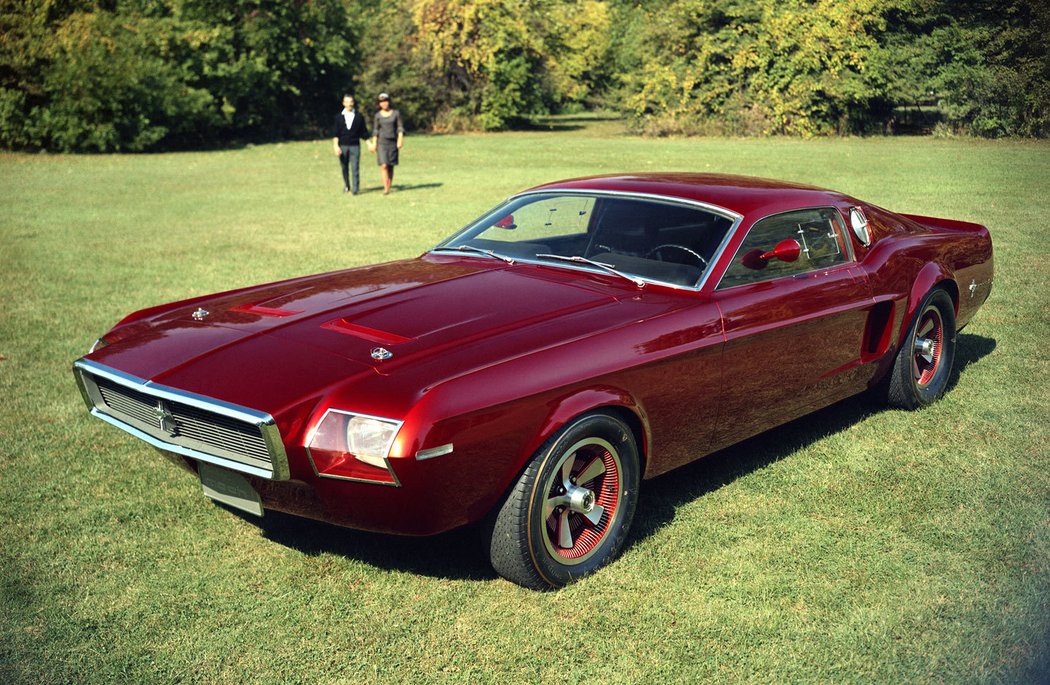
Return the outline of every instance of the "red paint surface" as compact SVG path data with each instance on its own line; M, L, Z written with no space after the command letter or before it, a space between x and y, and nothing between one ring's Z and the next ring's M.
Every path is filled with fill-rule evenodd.
M662 174L579 179L539 187L653 194L714 204L744 216L701 292L650 285L641 290L614 276L518 262L512 265L483 257L443 254L296 279L155 307L129 316L106 336L110 343L89 358L145 379L271 413L287 445L292 479L281 482L251 479L269 507L363 529L410 534L432 534L477 520L495 506L540 444L574 417L597 408L613 408L636 426L648 478L864 389L884 374L918 302L931 287L947 287L957 299L959 325L965 324L988 295L992 277L992 251L987 229L976 224L895 214L835 192L759 179L712 175ZM861 206L871 222L872 244L865 248L849 233L856 260L831 269L718 291L714 289L749 227L768 214L814 205L838 207L848 227L848 207ZM329 407L405 421L390 461L401 488L319 478L305 457L305 437ZM423 461L414 459L416 451L452 443L453 453ZM371 360L369 351L380 343L395 355L383 363ZM198 306L211 312L202 322L190 316ZM970 298L970 280L982 284Z
M394 345L409 342L410 338L352 323L345 318L341 318L320 324L323 329L355 336L374 343L388 345Z
M238 312L242 312L264 316L281 318L291 316L302 313L302 312L262 306L253 304L246 304L232 308L231 311Z

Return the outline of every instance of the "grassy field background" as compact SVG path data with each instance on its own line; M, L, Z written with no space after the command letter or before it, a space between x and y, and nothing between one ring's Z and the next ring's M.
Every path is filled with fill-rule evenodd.
M1050 144L897 138L812 140L640 139L621 135L615 121L556 119L551 129L507 134L408 137L392 196L383 198L371 157L362 161L364 193L346 197L328 141L267 145L220 152L124 156L0 155L0 600L0 683L212 682L303 683L550 682L1047 682L1050 665L1050 435L1047 200L1050 190ZM264 281L416 255L510 193L555 178L625 170L699 170L761 175L835 188L893 209L981 222L993 230L997 273L991 300L960 337L959 370L946 399L920 412L882 411L852 399L644 485L635 528L621 560L558 593L531 593L494 576L469 530L429 539L405 539L350 531L274 514L255 522L209 503L192 478L134 439L86 415L69 364L122 315L143 306Z

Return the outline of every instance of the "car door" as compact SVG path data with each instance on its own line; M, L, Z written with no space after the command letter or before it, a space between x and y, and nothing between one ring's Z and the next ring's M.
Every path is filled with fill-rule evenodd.
M730 444L820 408L862 390L867 380L860 362L867 312L873 304L867 282L856 270L852 250L840 213L832 207L818 207L773 215L757 221L748 232L715 289L713 299L721 312L725 338L721 377L722 385L718 445Z

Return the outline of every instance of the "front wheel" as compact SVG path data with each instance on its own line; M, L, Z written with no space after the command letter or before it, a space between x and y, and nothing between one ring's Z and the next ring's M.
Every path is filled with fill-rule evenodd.
M634 514L640 476L639 454L632 431L623 421L609 414L597 413L578 418L550 439L537 451L496 515L489 544L491 564L500 575L522 586L535 589L557 588L594 571L615 557L622 548Z
M887 400L890 405L906 409L915 409L929 405L941 396L946 390L954 360L956 337L954 306L950 296L944 289L935 289L926 296L918 309L896 358L888 379L887 390Z

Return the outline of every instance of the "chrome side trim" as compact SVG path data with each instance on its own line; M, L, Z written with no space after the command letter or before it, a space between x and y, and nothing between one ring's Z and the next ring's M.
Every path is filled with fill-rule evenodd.
M739 216L734 222L724 237L710 260L708 268L704 271L698 284L695 290L702 290L708 282L718 265L743 220L743 216ZM723 275L728 268L728 264L723 271Z
M73 363L73 371L82 395L92 415L126 432L158 449L212 464L236 471L273 480L285 480L291 476L283 440L272 416L266 413L149 381L86 359L80 359ZM271 469L266 469L160 439L109 414L97 386L87 376L102 377L135 391L211 412L259 427L271 460Z
M695 286L685 286L649 278L638 274L629 274L644 282L685 291L698 292L704 287L732 237L743 220L743 215L723 207L691 199L641 192L577 189L546 189L528 191L513 195L428 251L432 251L451 242L475 226L482 220L516 199L536 195L564 195L616 197L651 200L665 203L689 206L705 210L731 220L732 224ZM557 265L573 270L605 275L604 271L586 266L559 262ZM536 265L551 266L553 262L515 257L516 262Z
M418 461L424 460L446 455L452 453L454 450L453 442L440 446L423 450L417 451L415 458Z
M85 403L89 411L93 411L95 407L94 403L89 393L82 373L78 366L79 362L75 362L73 366L74 375L78 388Z

